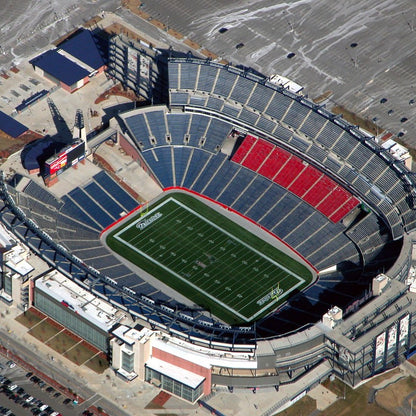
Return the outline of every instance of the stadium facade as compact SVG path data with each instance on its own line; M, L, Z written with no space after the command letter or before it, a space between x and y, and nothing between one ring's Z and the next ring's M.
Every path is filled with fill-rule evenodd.
M227 207L271 233L318 273L319 279L305 291L294 296L277 310L249 326L228 326L205 311L190 308L133 272L102 245L100 234L123 215L136 209L137 203L104 172L97 173L85 187L78 188L59 200L31 180L23 189L3 175L0 191L2 201L1 218L4 225L50 265L85 290L125 313L137 327L106 328L109 341L108 352L113 355L113 367L128 381L138 376L190 401L210 392L213 385L232 388L277 387L308 377L299 394L334 373L352 386L401 362L416 348L415 294L409 288L408 281L412 266L413 234L416 224L416 184L413 174L370 136L301 95L297 95L249 70L193 58L169 58L117 38L110 50L114 55L109 64L109 74L128 83L134 78L140 94L157 105L126 112L111 122L120 147L147 171L162 191L172 188L191 191ZM284 397L270 409L269 414L291 401L294 397ZM51 307L47 312L58 321L58 312Z

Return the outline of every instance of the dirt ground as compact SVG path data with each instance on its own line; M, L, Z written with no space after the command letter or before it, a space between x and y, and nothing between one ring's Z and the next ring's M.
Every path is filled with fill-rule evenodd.
M338 105L335 106L330 109L335 114L342 114L343 118L347 121L352 124L360 127L367 131L376 136L382 133L384 130L371 121L363 118L352 112L348 110L345 107Z
M395 383L378 392L376 396L376 401L379 406L387 410L396 415L401 416L403 413L402 407L407 396L416 391L416 381L413 377L408 377Z
M95 104L99 104L101 102L106 100L111 96L121 96L129 99L132 101L139 101L142 99L139 97L131 90L130 89L126 90L119 84L118 84L113 87L99 95L97 99L95 100Z
M28 130L17 138L13 138L0 130L0 161L8 157L12 154L24 147L27 144L33 141L43 137L41 134Z
M383 374L371 380L365 384L353 390L337 379L332 382L328 380L323 384L338 396L339 400L319 414L323 416L354 416L358 415L373 416L391 416L396 414L400 414L379 405L378 402L381 392L387 395L395 395L397 403L401 403L403 399L408 395L407 390L402 390L402 382L400 381L385 388L377 393L377 400L369 404L369 397L372 389L383 381L388 379L400 372L399 368ZM416 380L410 378L413 384ZM345 393L345 401L343 398ZM390 407L393 408L394 404Z

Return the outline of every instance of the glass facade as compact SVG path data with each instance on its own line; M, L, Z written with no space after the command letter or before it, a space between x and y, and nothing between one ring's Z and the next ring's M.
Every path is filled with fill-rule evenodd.
M134 353L125 351L122 351L122 360L121 365L122 369L130 373L133 372L134 372Z
M203 393L203 380L200 385L195 388L186 385L179 381L165 375L153 369L146 366L145 369L145 381L154 384L160 384L160 388L173 394L181 398L191 402L195 402Z
M7 294L11 296L12 294L12 278L9 276L5 274L3 274L4 278L4 290Z
M84 339L103 351L108 352L108 341L107 343L108 334L87 321L87 320L76 314L69 309L65 307L60 303L37 289L35 289L35 296L34 303L37 308Z

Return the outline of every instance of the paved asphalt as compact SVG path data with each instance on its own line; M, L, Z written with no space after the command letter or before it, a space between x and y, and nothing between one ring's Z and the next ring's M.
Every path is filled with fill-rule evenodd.
M331 0L243 0L231 2L227 0L160 0L143 2L142 9L185 36L236 65L248 66L266 75L281 74L304 86L311 99L327 91L333 92L327 107L340 104L370 120L375 119L381 128L389 129L395 134L404 132L403 141L416 148L416 105L411 104L416 98L416 57L414 50L416 31L416 2L412 0L357 0L353 2L335 2ZM6 6L0 8L0 69L8 70L12 63L20 63L56 39L104 10L113 12L129 20L135 27L159 40L163 40L176 48L176 40L143 20L121 8L119 0L86 0L80 3L73 0L30 0L23 2L4 0ZM240 43L245 45L241 48L235 48ZM228 31L220 33L222 27ZM386 97L385 103L379 101ZM288 59L290 53L295 55Z
M327 107L340 104L370 120L376 118L378 124L396 134L401 131L406 133L403 138L409 144L416 147L416 105L410 105L409 101L416 98L416 79L414 46L416 35L416 2L412 0L357 0L350 2L338 2L331 0L291 0L283 2L272 0L244 0L231 2L227 0L158 0L157 2L145 1L143 10L213 52L236 64L251 67L266 75L281 74L304 86L310 98L316 97L326 91L332 91L333 95ZM381 98L387 98L387 103L380 103ZM236 49L238 43L243 43L244 47ZM222 28L229 29L223 33L218 32ZM289 53L295 53L294 57L288 58ZM408 118L407 122L401 122L403 117Z
M67 407L59 409L57 404L52 405L46 401L52 407L56 406L58 411L63 410L62 416L74 416L79 415L92 404L102 407L106 412L112 416L128 416L128 414L120 409L111 402L96 393L86 385L66 371L55 365L53 361L38 360L36 355L16 337L11 333L6 332L2 327L0 330L0 338L3 346L40 371L55 380L62 385L81 395L86 401L72 409ZM5 375L17 384L22 383L26 370L5 369ZM38 386L32 386L37 393L37 397L42 400L43 394ZM28 382L27 381L22 386L26 391ZM0 362L8 360L1 358ZM0 406L2 401L0 392ZM50 399L49 401L58 401ZM20 415L20 412L15 415Z

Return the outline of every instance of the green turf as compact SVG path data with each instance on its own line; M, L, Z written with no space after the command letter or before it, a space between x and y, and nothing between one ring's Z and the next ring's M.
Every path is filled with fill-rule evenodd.
M280 305L290 294L301 290L311 283L312 274L306 267L190 195L175 193L168 195L147 209L143 216L139 214L110 233L106 242L112 249L187 297L197 304L209 310L215 315L231 324L252 322ZM279 291L279 296L272 295ZM140 288L132 288L139 292Z

